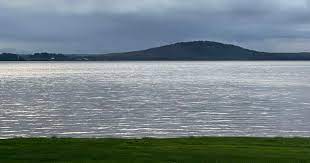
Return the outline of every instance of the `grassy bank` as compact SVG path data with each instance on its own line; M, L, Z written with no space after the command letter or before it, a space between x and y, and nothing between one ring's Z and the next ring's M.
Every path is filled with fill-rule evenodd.
M264 162L271 163L290 163L296 162L305 163L310 162L310 139L304 138L293 138L289 139L279 138L221 138L190 138L168 139L145 139L137 140L115 139L24 139L18 139L0 140L0 163L19 162L206 162L229 163L252 163Z

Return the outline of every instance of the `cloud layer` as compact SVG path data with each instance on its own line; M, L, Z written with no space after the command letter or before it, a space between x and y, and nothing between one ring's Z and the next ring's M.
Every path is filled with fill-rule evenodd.
M287 51L291 52L304 51L310 51L310 5L310 0L262 0L258 1L240 0L193 0L189 1L171 0L29 0L25 1L17 0L0 0L0 48L12 48L29 51L44 51L70 53L102 53L135 50L181 41L202 40L210 40L236 44L257 50L268 51Z

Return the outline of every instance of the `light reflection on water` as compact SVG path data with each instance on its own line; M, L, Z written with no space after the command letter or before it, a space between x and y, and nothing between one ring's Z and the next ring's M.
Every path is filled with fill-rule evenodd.
M168 137L193 136L310 136L310 62L56 62L0 62L0 138L6 138L20 136L28 137L49 136L80 137Z

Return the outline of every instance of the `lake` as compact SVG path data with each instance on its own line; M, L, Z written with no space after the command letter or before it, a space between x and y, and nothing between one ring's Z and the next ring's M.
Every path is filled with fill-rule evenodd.
M277 136L289 137L294 136L310 136L310 62L0 62L0 138L57 136L62 137L173 137L196 136L260 136L264 137Z

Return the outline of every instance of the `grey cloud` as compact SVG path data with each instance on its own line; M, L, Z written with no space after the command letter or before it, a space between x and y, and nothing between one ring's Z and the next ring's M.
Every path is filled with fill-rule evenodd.
M258 1L238 0L195 0L191 1L169 0L55 0L29 0L25 1L13 0L0 0L0 48L13 48L32 51L45 51L71 53L102 53L135 50L181 41L200 40L211 40L232 43L259 50L268 51L310 51L310 47L306 45L310 44L310 0L291 1L287 0L262 0Z

